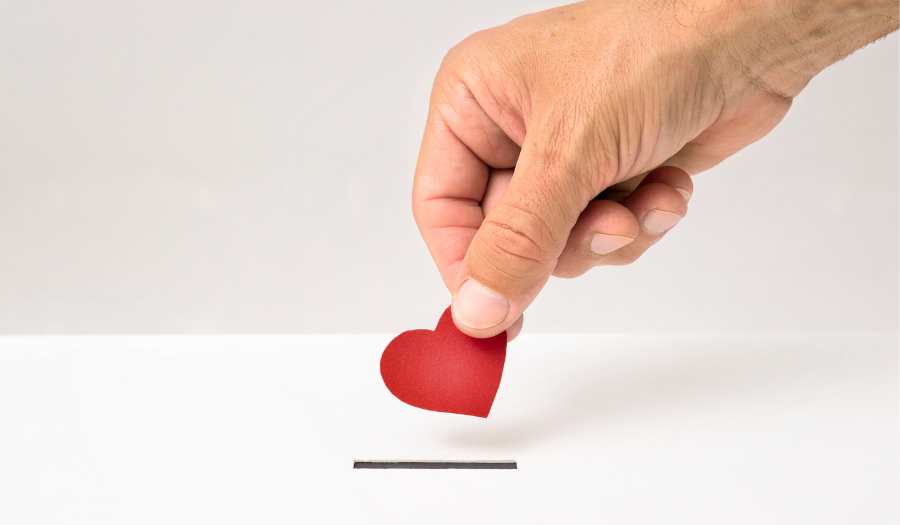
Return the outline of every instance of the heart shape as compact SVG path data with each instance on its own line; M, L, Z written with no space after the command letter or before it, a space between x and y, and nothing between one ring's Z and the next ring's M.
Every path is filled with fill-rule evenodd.
M401 333L391 341L383 353L380 364L381 373L385 384L392 394L409 405L428 410L476 416L486 418L489 413L499 386L505 361L507 340L506 332L493 337L481 339L471 337L458 330L453 322L449 306L441 317L435 330L414 330Z

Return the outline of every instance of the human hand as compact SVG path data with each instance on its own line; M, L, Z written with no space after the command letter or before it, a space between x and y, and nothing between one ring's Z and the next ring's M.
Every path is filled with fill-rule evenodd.
M603 1L584 2L522 17L500 27L476 33L448 52L436 77L413 189L413 214L453 300L454 321L463 333L485 338L507 330L511 339L521 327L521 315L551 276L574 277L597 265L631 263L685 215L692 190L689 176L706 170L768 133L786 114L793 99L822 68L896 28L896 4L874 0L864 8L840 0L787 3L777 0L755 3L722 1L705 7L702 3ZM593 200L601 192L610 199Z

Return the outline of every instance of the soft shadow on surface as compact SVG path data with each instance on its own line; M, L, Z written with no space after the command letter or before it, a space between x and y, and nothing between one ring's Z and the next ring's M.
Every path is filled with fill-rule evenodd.
M898 383L896 352L877 350L860 353L825 344L823 339L788 337L781 340L754 338L740 341L711 338L693 343L680 336L667 343L657 340L644 347L618 344L615 348L587 347L572 351L532 350L510 358L522 361L509 368L509 375L521 375L510 380L505 402L499 409L508 413L492 413L497 423L481 426L456 427L443 433L446 442L454 446L507 449L522 447L582 428L607 429L638 424L647 420L669 421L678 414L716 413L725 410L770 410L789 398L799 395L816 403L827 403L823 392L879 382Z

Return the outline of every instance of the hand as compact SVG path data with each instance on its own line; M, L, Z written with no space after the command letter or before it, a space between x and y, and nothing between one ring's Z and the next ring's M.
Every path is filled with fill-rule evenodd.
M522 17L503 26L474 34L448 52L436 77L413 188L413 212L422 235L453 298L454 321L463 333L485 338L507 330L511 339L521 328L522 314L551 276L574 277L597 265L632 263L685 215L692 190L690 176L712 167L768 133L785 116L793 99L822 68L897 28L896 3L874 0L865 6L840 0L747 3L724 0L705 7L701 2L626 2L606 0L585 2Z

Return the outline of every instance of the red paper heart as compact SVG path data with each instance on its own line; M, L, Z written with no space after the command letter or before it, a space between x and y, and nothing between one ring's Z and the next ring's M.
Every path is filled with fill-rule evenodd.
M459 331L453 323L450 308L446 308L435 330L414 330L401 333L391 341L383 353L380 365L382 377L388 389L401 401L422 409L483 417L487 418L499 386L505 361L507 337L505 332L493 337L484 339L473 338Z

